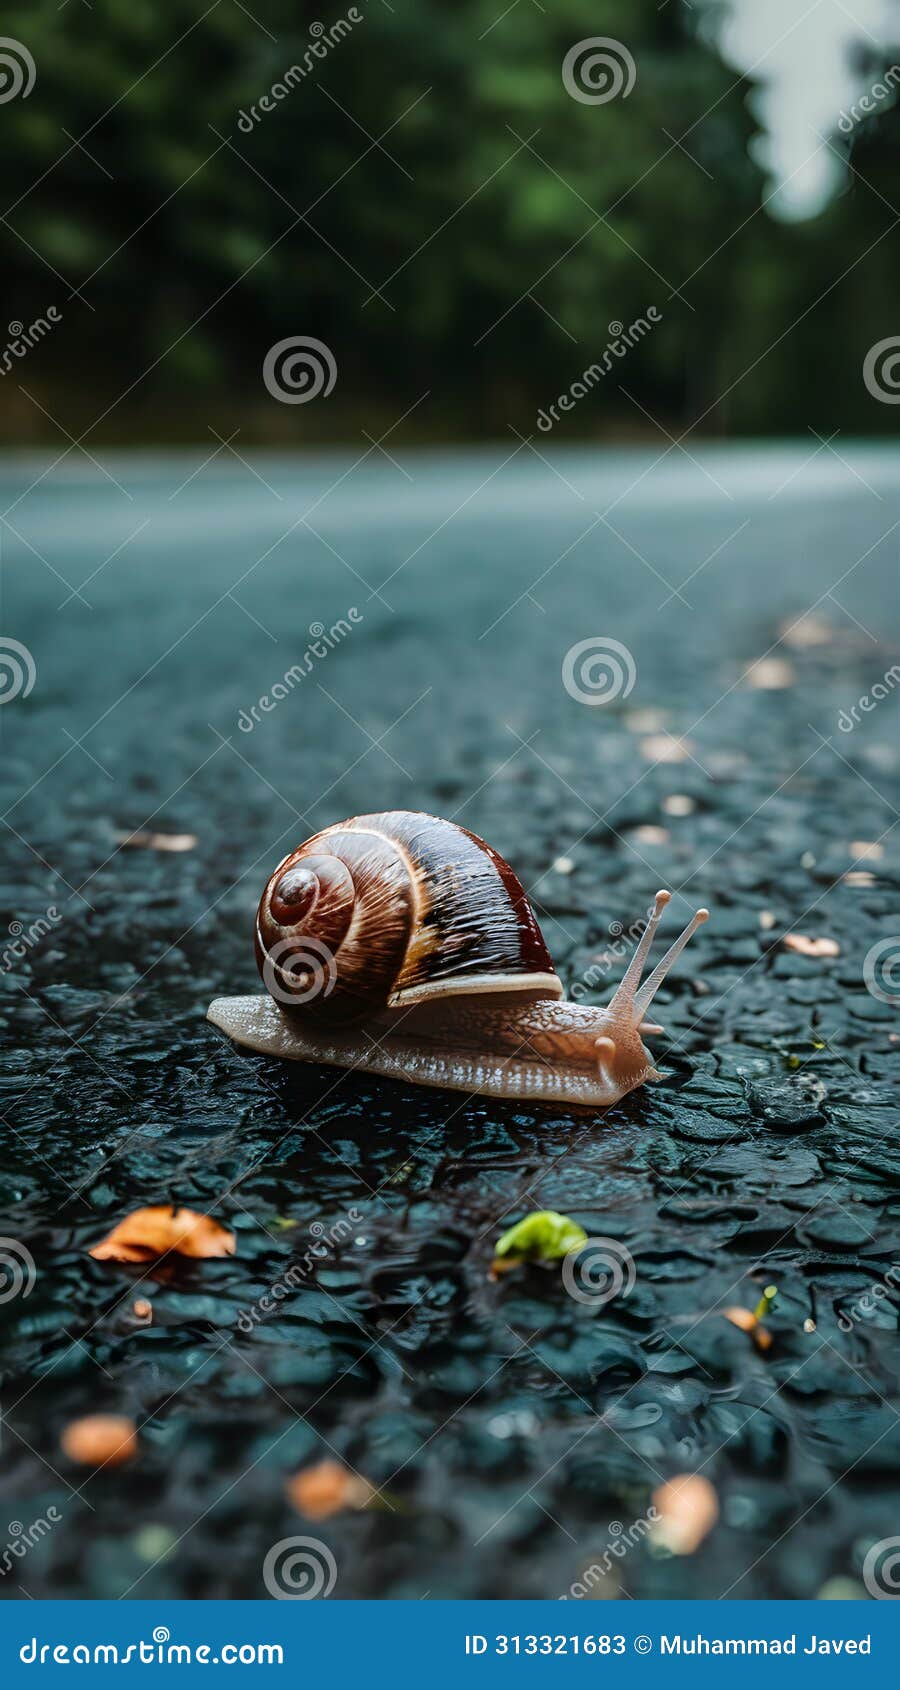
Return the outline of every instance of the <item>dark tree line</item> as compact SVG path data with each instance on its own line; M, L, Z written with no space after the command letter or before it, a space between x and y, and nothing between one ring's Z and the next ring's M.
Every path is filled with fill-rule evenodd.
M8 321L26 328L52 305L63 317L0 381L0 435L7 440L61 439L34 399L70 430L100 421L94 439L204 437L207 423L241 425L243 439L309 442L389 425L427 389L407 431L436 437L533 429L536 415L602 357L615 327L658 313L652 332L560 423L561 434L645 434L659 421L711 433L804 431L810 424L880 433L895 422L895 409L872 400L860 376L867 346L897 326L897 122L889 102L855 133L847 190L809 224L778 225L761 206L767 187L752 156L747 90L674 0L557 0L545 9L521 0L357 0L251 0L96 0L90 9L75 0L8 5L3 29L31 52L38 73L32 94L0 103L4 161L3 284ZM290 335L315 335L335 353L340 377L328 401L288 407L270 399L260 375L270 345ZM624 44L637 70L632 91L601 104L581 103L566 91L560 69L572 44L602 33Z

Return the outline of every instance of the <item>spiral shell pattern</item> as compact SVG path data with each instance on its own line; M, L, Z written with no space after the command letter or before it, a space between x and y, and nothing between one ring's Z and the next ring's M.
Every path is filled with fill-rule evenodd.
M336 1024L447 994L523 990L561 998L562 988L524 889L504 859L481 839L455 824L422 813L394 811L353 818L328 828L301 845L278 865L265 888L257 916L256 959L267 988L280 1004ZM311 989L309 955L330 957L327 991Z

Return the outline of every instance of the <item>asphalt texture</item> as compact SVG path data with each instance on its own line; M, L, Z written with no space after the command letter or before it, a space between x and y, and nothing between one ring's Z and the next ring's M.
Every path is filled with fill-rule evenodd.
M34 1286L2 1302L2 1497L10 1545L53 1522L0 1576L0 1596L263 1597L266 1552L288 1536L313 1535L334 1555L340 1597L564 1596L592 1564L594 1595L808 1597L841 1578L862 1594L866 1551L900 1531L900 1395L894 1266L900 1259L897 989L882 972L900 950L897 699L900 472L893 447L792 445L563 451L543 437L482 451L384 453L368 447L304 458L192 454L2 462L2 634L28 647L35 681L0 708L4 825L0 903L4 1233L35 1262ZM213 996L256 990L251 922L262 885L279 857L330 820L394 806L450 815L491 841L519 872L566 984L601 1002L625 967L618 933L640 919L658 885L673 889L667 935L701 902L713 912L656 1003L663 1082L600 1114L523 1107L276 1062L233 1049L203 1018ZM580 1302L547 1266L488 1279L493 1242L532 1208L556 1209L628 1251L636 1270L629 1294ZM172 1201L212 1214L237 1235L234 1257L145 1268L91 1259L87 1250L132 1208ZM664 1557L633 1528L664 1478L699 1471L715 1485L720 1519L695 1554ZM334 1456L380 1489L374 1504L311 1523L286 1498L289 1475ZM95 1411L130 1415L139 1426L139 1458L115 1471L77 1468L59 1448L66 1424ZM588 638L626 648L608 703L595 703L599 670L563 670L567 653ZM720 1311L754 1304L777 1284L765 1352ZM197 836L182 853L119 846L137 828ZM266 1318L248 1314L293 1265L293 1289ZM272 691L310 649L302 680ZM135 1322L135 1298L152 1301L152 1325Z

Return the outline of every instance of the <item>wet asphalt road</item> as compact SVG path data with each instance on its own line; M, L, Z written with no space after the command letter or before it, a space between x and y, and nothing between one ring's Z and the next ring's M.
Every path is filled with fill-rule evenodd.
M0 1594L258 1596L266 1549L305 1525L284 1500L285 1475L331 1452L386 1489L385 1506L313 1527L337 1557L336 1596L559 1595L604 1554L612 1524L641 1518L661 1477L702 1468L720 1493L721 1525L694 1558L660 1562L640 1543L605 1574L605 1589L639 1595L815 1595L829 1577L859 1578L867 1546L897 1532L900 1425L895 1292L839 1325L897 1258L896 1009L865 989L864 958L898 931L898 703L892 681L874 710L858 704L898 661L900 470L890 447L761 446L561 452L541 437L489 451L324 454L310 459L190 455L6 460L0 467L3 635L24 643L36 664L33 689L0 709L5 825L0 921L47 929L0 973L5 1135L3 1229L34 1255L35 1289L3 1306L4 1495L11 1521L63 1514ZM595 1121L273 1065L232 1051L202 1020L212 995L255 989L250 924L265 875L300 838L341 816L393 806L452 814L507 855L530 891L564 979L606 990L611 925L637 920L657 885L672 886L678 916L703 901L714 911L660 1005L670 1080ZM536 1206L558 1208L632 1252L638 1276L631 1296L585 1309L540 1269L489 1287L490 1243L508 1222ZM84 1251L130 1208L175 1197L235 1228L238 1255L142 1283L156 1314L146 1330L128 1317L138 1271L90 1261ZM142 1459L126 1473L85 1476L59 1454L65 1422L99 1407L132 1414L142 1428ZM566 652L591 636L622 646L620 695L597 707L570 694L561 676ZM275 1317L243 1333L239 1317L325 1229L358 1216ZM713 1310L780 1285L766 1357ZM198 836L184 855L117 850L118 833L146 826ZM786 930L836 941L838 956L800 956L780 944ZM310 651L309 671L271 710L280 680Z

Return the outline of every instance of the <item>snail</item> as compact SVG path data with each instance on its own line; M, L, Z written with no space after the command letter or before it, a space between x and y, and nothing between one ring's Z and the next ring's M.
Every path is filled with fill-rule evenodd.
M524 889L508 864L489 844L455 823L422 813L392 811L353 818L324 829L283 859L268 880L257 911L256 959L269 995L217 998L207 1018L239 1045L284 1058L329 1064L428 1085L511 1099L595 1106L610 1106L647 1080L660 1079L641 1037L664 1030L646 1019L649 1005L670 968L709 911L701 908L642 985L641 976L658 923L671 894L660 890L625 974L609 1005L601 1008L568 1002Z

